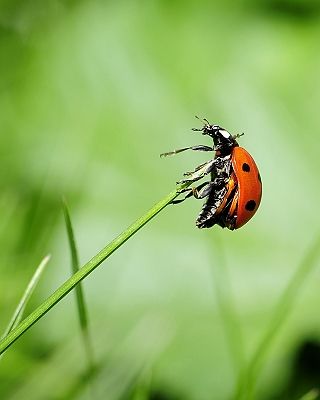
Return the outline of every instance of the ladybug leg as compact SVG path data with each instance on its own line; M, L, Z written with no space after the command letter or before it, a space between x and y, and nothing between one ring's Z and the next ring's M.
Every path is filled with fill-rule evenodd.
M225 178L220 177L216 177L213 181L206 182L199 186L195 188L192 188L192 192L193 196L197 199L202 199L206 197L214 190L220 189L224 187L226 182Z
M245 134L243 133L239 134L233 135L233 139L235 139L239 138Z
M187 173L187 178L181 180L176 183L180 184L197 181L214 170L215 166L215 160L211 160L196 168L194 172Z
M199 186L193 190L193 194L196 199L202 199L208 196L212 191L215 186L215 182L213 181L209 181L211 182L205 182L205 184Z
M213 181L205 182L200 185L196 187L188 188L183 189L178 192L182 193L189 192L183 199L175 200L172 201L171 204L178 204L189 198L193 196L197 199L202 199L206 197L211 193L213 189L221 189L225 184L225 178L221 177L216 177Z
M188 189L185 191L189 190L189 192L184 198L176 200L172 200L170 204L174 204L173 205L181 203L187 199L193 196L193 192L191 188L189 189Z
M178 204L193 196L197 199L201 199L205 197L210 193L213 183L214 182L205 182L198 186L199 187L188 188L180 190L180 193L189 192L183 199L175 200L172 201L171 204Z
M206 175L210 173L216 173L217 169L223 167L224 163L223 159L222 159L218 157L198 166L193 172L189 172L185 173L186 179L183 179L177 182L177 184L181 184L196 181L202 178Z
M173 151L160 154L160 157L164 157L177 154L187 150L202 151L206 151L206 152L215 150L211 147L203 145L196 145L194 146L188 147L175 150L173 150Z
M196 167L194 171L188 171L183 174L183 176L190 176L201 169L202 168L208 163L206 162Z

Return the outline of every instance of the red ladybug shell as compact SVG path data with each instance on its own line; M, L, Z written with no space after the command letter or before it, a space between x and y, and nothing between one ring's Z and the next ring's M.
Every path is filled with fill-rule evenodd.
M250 220L258 209L261 200L262 192L262 185L260 175L256 163L248 152L244 148L236 146L232 152L232 166L238 181L238 197L237 216L234 229L240 228Z

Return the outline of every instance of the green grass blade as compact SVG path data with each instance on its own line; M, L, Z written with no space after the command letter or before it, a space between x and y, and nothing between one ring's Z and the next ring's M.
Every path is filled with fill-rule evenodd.
M319 261L320 241L320 234L306 252L304 257L301 262L292 278L289 282L280 299L276 307L272 318L261 341L250 360L244 373L240 379L238 385L236 399L243 399L248 400L254 398L254 392L258 377L263 365L266 355L283 324L290 312L298 295L298 293L308 276L315 267Z
M67 295L81 280L85 278L104 261L116 250L120 247L132 236L160 212L173 200L179 195L178 189L183 189L189 186L192 183L188 183L181 186L174 190L156 204L147 212L107 245L97 254L78 271L71 277L67 280L52 294L14 329L7 335L4 339L0 340L0 355L34 324L48 312L53 307Z
M148 400L150 397L151 389L152 373L150 369L147 369L142 372L140 377L136 380L134 392L132 396L132 400Z
M4 338L18 325L21 320L26 306L37 285L44 270L49 261L51 256L47 255L41 262L34 273L26 288L24 293L19 302L7 327L2 337Z
M319 390L317 389L313 389L307 393L300 398L299 400L315 400L319 398Z
M84 347L88 365L88 375L92 376L94 369L94 359L92 342L90 336L86 305L85 302L84 295L81 283L79 283L75 289L77 306L79 319L83 342ZM62 203L66 227L70 250L71 258L71 268L73 275L78 271L80 267L78 253L73 229L70 214L65 200L63 200Z

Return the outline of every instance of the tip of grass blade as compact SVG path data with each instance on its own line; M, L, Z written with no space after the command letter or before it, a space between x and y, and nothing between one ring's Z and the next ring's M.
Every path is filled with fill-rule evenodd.
M29 329L35 324L70 292L84 279L89 275L117 250L121 247L141 229L169 205L180 193L176 188L155 204L139 218L130 225L111 241L107 244L74 274L62 284L46 299L29 315L11 332L5 338L0 341L0 354L4 353L12 345ZM191 183L186 184L188 187Z
M20 300L4 333L2 336L2 338L6 337L19 323L21 320L26 306L39 281L41 276L51 257L51 255L49 254L43 258L39 265L36 269L29 282Z
M68 239L71 258L72 274L76 273L79 269L79 262L78 251L77 251L75 238L70 215L66 201L64 197L62 197L62 207L64 215L65 222ZM78 284L77 288L81 286L79 285Z
M84 347L88 365L88 374L89 378L93 375L94 369L94 361L93 348L89 333L87 310L81 283L77 283L79 284L75 287L76 295L77 307L80 325L83 341L83 345ZM80 268L79 259L74 232L70 215L66 201L64 197L62 197L62 206L65 219L66 228L68 239L69 246L71 257L71 270L74 275Z

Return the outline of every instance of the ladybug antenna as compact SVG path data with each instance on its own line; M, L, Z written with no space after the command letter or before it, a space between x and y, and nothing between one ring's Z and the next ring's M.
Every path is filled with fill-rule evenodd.
M235 139L239 138L244 135L244 132L240 133L242 134L237 134L232 137Z
M196 115L195 118L196 118L202 122L206 122L204 123L210 125L210 122L205 118L201 118Z
M209 121L205 118L201 118L196 115L195 114L195 118L196 118L203 123L205 124L203 125L210 125ZM203 128L192 128L193 131L203 131Z

